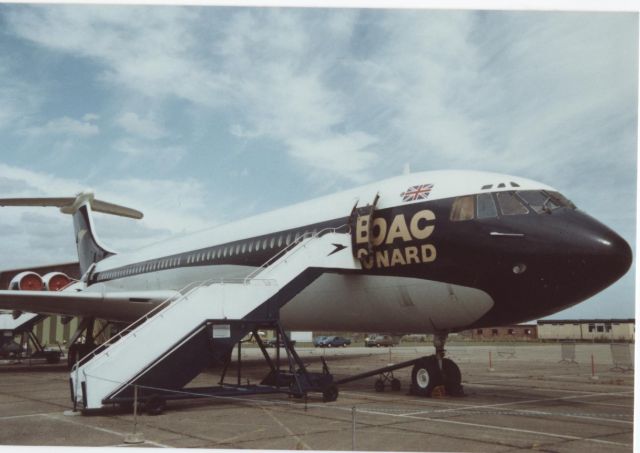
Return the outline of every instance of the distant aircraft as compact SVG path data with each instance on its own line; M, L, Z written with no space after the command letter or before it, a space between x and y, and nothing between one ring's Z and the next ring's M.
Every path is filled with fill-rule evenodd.
M1 199L0 206L55 206L73 216L81 279L59 292L24 290L0 291L0 309L83 317L81 328L87 329L95 318L124 322L134 321L167 300L178 300L192 282L225 282L259 280L263 274L275 279L276 263L294 259L285 254L298 247L308 247L309 270L299 263L279 293L280 321L289 330L415 333L434 334L437 362L441 366L447 334L467 329L517 323L546 316L585 300L612 284L627 272L632 260L631 248L618 234L583 212L554 188L528 179L493 173L462 171L438 171L407 174L151 245L131 253L116 254L100 242L93 226L92 211L142 219L138 211L94 199L93 193L82 193L73 198ZM416 393L427 394L445 371L425 362L412 373ZM256 299L238 314L231 314L239 305L226 300L220 319L248 319L273 293L252 297L237 294L236 299ZM141 368L119 378L131 383L148 371L161 360L153 356ZM222 296L208 292L207 305L212 311ZM179 344L195 326L176 334L172 344ZM122 390L109 388L100 395L101 400ZM34 274L22 273L13 286L21 287L19 279L34 278ZM157 376L147 381L172 386ZM326 241L315 250L308 241ZM90 334L86 344L75 348L92 349ZM459 371L448 376L459 382Z

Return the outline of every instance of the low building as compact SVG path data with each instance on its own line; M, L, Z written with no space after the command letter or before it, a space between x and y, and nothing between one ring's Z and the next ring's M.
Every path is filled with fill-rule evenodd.
M565 340L588 341L634 341L635 335L635 319L584 319L580 320L542 320L538 321L538 338L542 340Z
M470 337L474 340L508 340L519 341L534 340L538 338L537 327L535 324L517 324L515 325L477 328L466 331L462 333L463 336Z

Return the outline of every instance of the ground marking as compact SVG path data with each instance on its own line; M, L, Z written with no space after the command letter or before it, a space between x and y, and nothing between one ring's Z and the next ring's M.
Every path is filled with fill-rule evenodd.
M493 407L499 407L511 405L528 404L534 403L556 401L580 398L587 398L600 396L626 395L635 393L632 391L625 392L597 393L568 396L553 398L548 398L531 400L504 402L506 403L500 403L477 405L462 405L456 408L442 409L437 409L433 411L424 411L408 413L410 415L415 415L423 413L436 412L440 413L447 412L458 411L466 409L481 409Z
M445 419L432 418L428 417L419 417L411 415L397 414L389 414L381 412L369 411L362 409L360 411L368 414L389 416L393 417L414 419L424 421L429 421L467 426L505 431L537 435L572 440L584 441L612 445L631 447L632 444L603 440L601 439L587 438L569 435L544 432L522 429L482 424Z
M38 417L47 416L51 414L56 414L59 412L57 411L55 412L47 413L27 414L23 415L7 416L0 416L0 420L7 420L25 418L34 417Z
M263 410L265 412L279 425L291 436L298 441L299 444L304 448L308 450L312 450L312 448L307 444L298 436L294 433L275 416L271 411L264 407L261 407Z
M124 438L126 434L117 431L85 424L77 422L69 418L62 418L56 415L52 414L43 414L45 417L50 418L55 420L69 423L80 426L86 428L90 428L95 430ZM173 448L169 446L159 443L152 441L146 440L144 444L149 444L157 447L164 448Z

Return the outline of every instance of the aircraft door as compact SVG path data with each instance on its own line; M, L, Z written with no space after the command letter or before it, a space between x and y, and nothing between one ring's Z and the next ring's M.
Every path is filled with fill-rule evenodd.
M371 242L371 233L373 222L373 215L379 198L379 193L377 193L372 203L362 207L358 207L358 201L353 208L349 220L351 232L352 252L354 257L359 259L365 256L373 253L373 246Z

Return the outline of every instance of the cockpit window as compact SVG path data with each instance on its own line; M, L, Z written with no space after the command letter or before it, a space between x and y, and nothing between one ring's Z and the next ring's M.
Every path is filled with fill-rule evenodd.
M527 203L529 207L539 214L544 212L548 212L559 207L553 200L549 195L544 192L540 191L518 191L517 195Z
M459 221L470 220L474 218L475 208L475 196L464 196L456 199L453 204L450 216L450 221Z
M527 214L529 211L520 200L516 197L514 193L510 192L498 192L496 194L501 211L503 215L512 215Z
M550 212L561 207L567 207L573 209L576 207L570 201L560 194L556 192L538 191L518 191L517 195L537 213Z
M558 192L550 191L548 192L547 192L552 198L555 203L562 207L566 207L572 209L577 209L577 208L573 202L572 202L561 194Z
M477 194L477 218L486 218L497 217L497 209L492 197L489 193Z

